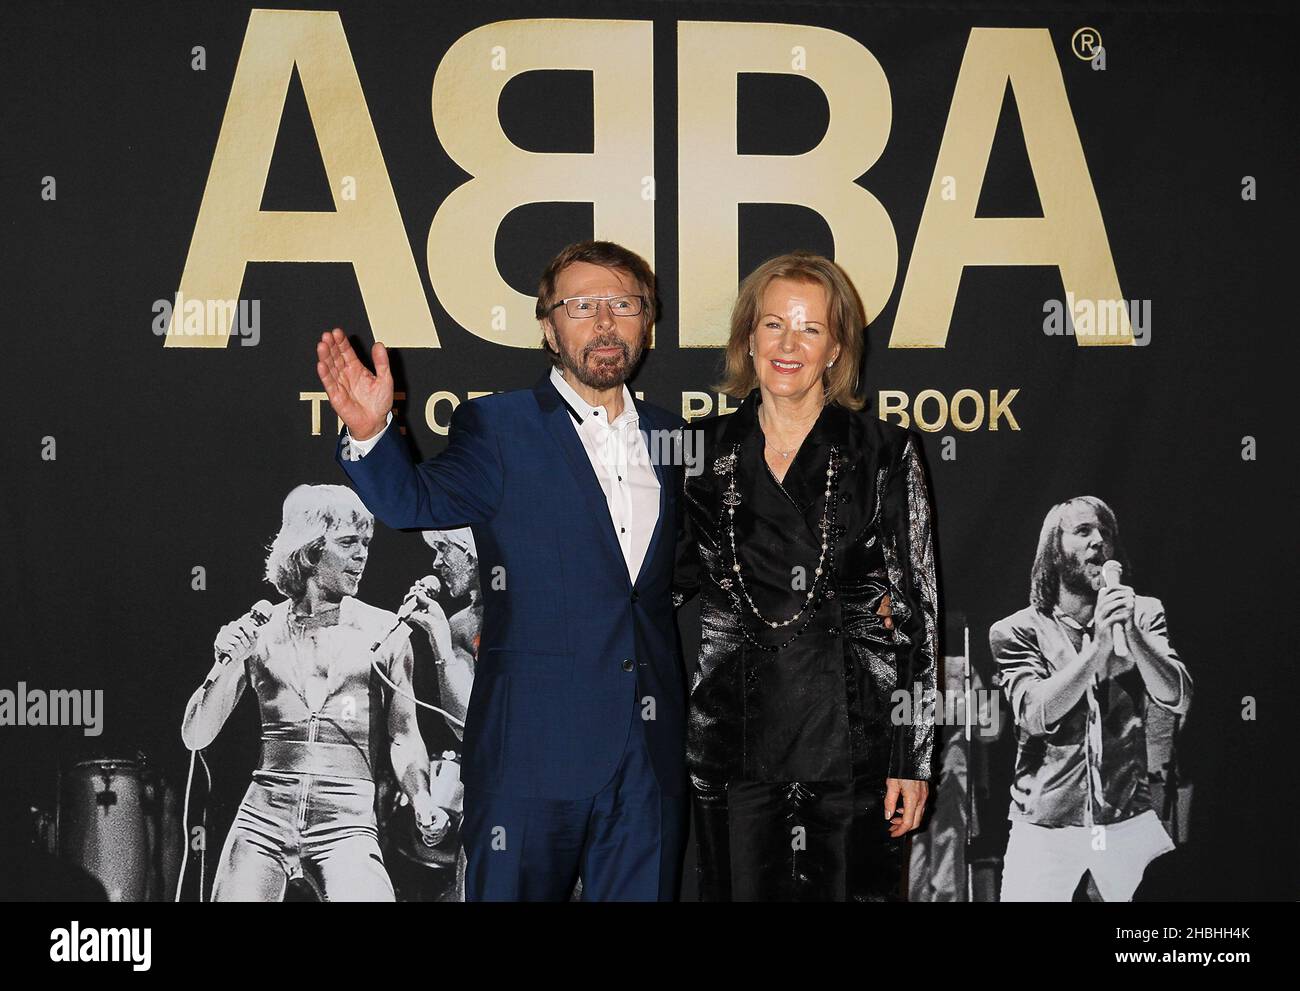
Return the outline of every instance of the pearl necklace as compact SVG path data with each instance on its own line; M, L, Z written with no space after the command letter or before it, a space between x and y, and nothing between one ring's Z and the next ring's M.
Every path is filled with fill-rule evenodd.
M740 593L735 592L731 578L721 578L717 583L732 599L736 612L743 614L742 596L749 609L763 625L773 629L789 626L799 620L810 607L815 612L814 600L819 586L833 565L832 535L836 533L837 500L835 495L839 456L838 446L831 447L827 466L823 513L818 525L821 535L821 549L813 580L799 610L786 620L774 620L763 615L754 602L745 583L736 548L734 524L735 509L743 502L735 484L735 464L741 448L737 443L731 453L717 459L714 466L716 474L727 477L727 488L722 497L722 503L727 507L727 528L735 585L739 585ZM749 642L765 650L774 651L786 646L799 636L811 618L811 613L796 632L780 646L772 646L755 640L742 623L740 628ZM826 589L825 598L834 598L834 589Z

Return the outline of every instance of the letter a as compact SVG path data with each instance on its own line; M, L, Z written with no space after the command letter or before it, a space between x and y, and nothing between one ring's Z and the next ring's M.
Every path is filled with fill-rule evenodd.
M188 300L237 300L248 262L352 262L374 336L391 346L439 347L429 308L337 11L255 10L251 14L181 281L180 295ZM310 212L264 211L260 209L286 96L296 64L331 190L335 190L335 210ZM174 310L164 346L225 347L231 332L231 314L196 334L186 334ZM359 192L354 199L338 196L345 177L352 177Z
M973 28L958 77L946 127L911 258L891 336L890 347L945 347L962 270L969 265L1058 266L1066 293L1097 302L1123 299L1098 203L1048 30L1044 29ZM1024 141L1042 207L1043 217L975 217L1008 80L1014 93L1023 128ZM1078 345L1134 344L1128 314L1123 313L1115 334L1076 336ZM943 179L953 175L962 194L955 201L942 198Z

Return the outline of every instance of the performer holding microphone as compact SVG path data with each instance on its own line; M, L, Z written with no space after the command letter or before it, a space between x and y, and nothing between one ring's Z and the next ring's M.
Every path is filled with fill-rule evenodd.
M220 630L214 642L216 665L188 703L181 734L188 748L198 750L210 745L250 683L257 696L262 724L261 760L228 833L216 872L212 900L280 901L288 880L309 870L327 900L393 901L395 896L379 848L374 803L379 744L387 737L395 777L413 805L422 840L432 847L450 826L447 811L430 791L430 762L417 725L411 689L413 655L407 628L393 614L356 599L374 526L373 517L350 488L334 485L299 485L285 498L281 528L269 549L265 577L288 598L271 607L266 601ZM372 674L372 661L393 689Z
M1127 568L1114 512L1100 499L1083 495L1054 506L1043 523L1031 580L1030 605L993 625L989 640L1017 729L1018 746L1009 817L1013 822L1004 864L1001 901L1068 901L1087 870L1106 901L1130 901L1150 862L1175 847L1150 803L1145 732L1149 704L1181 715L1189 711L1192 680L1169 640L1162 602L1120 583Z

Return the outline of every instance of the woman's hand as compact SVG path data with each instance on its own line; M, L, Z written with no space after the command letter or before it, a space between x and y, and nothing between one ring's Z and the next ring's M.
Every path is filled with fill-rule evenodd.
M884 617L884 625L886 629L893 629L892 615L892 611L889 594L886 592L877 611L877 615Z
M887 787L884 803L884 815L890 824L889 828L891 837L897 838L914 829L918 828L921 823L928 794L928 781L922 780L886 778ZM900 796L902 800L902 809L897 808Z

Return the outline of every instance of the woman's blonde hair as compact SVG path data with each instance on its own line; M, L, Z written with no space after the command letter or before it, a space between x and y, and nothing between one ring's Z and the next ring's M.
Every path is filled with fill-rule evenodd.
M827 292L829 331L832 342L841 347L833 366L824 373L824 400L853 410L861 409L865 403L857 394L859 372L864 346L865 315L860 297L845 272L834 262L818 254L799 250L768 259L741 282L732 312L723 380L714 388L732 397L744 398L759 384L751 357L749 339L762 315L763 296L769 284L779 278L820 285Z

